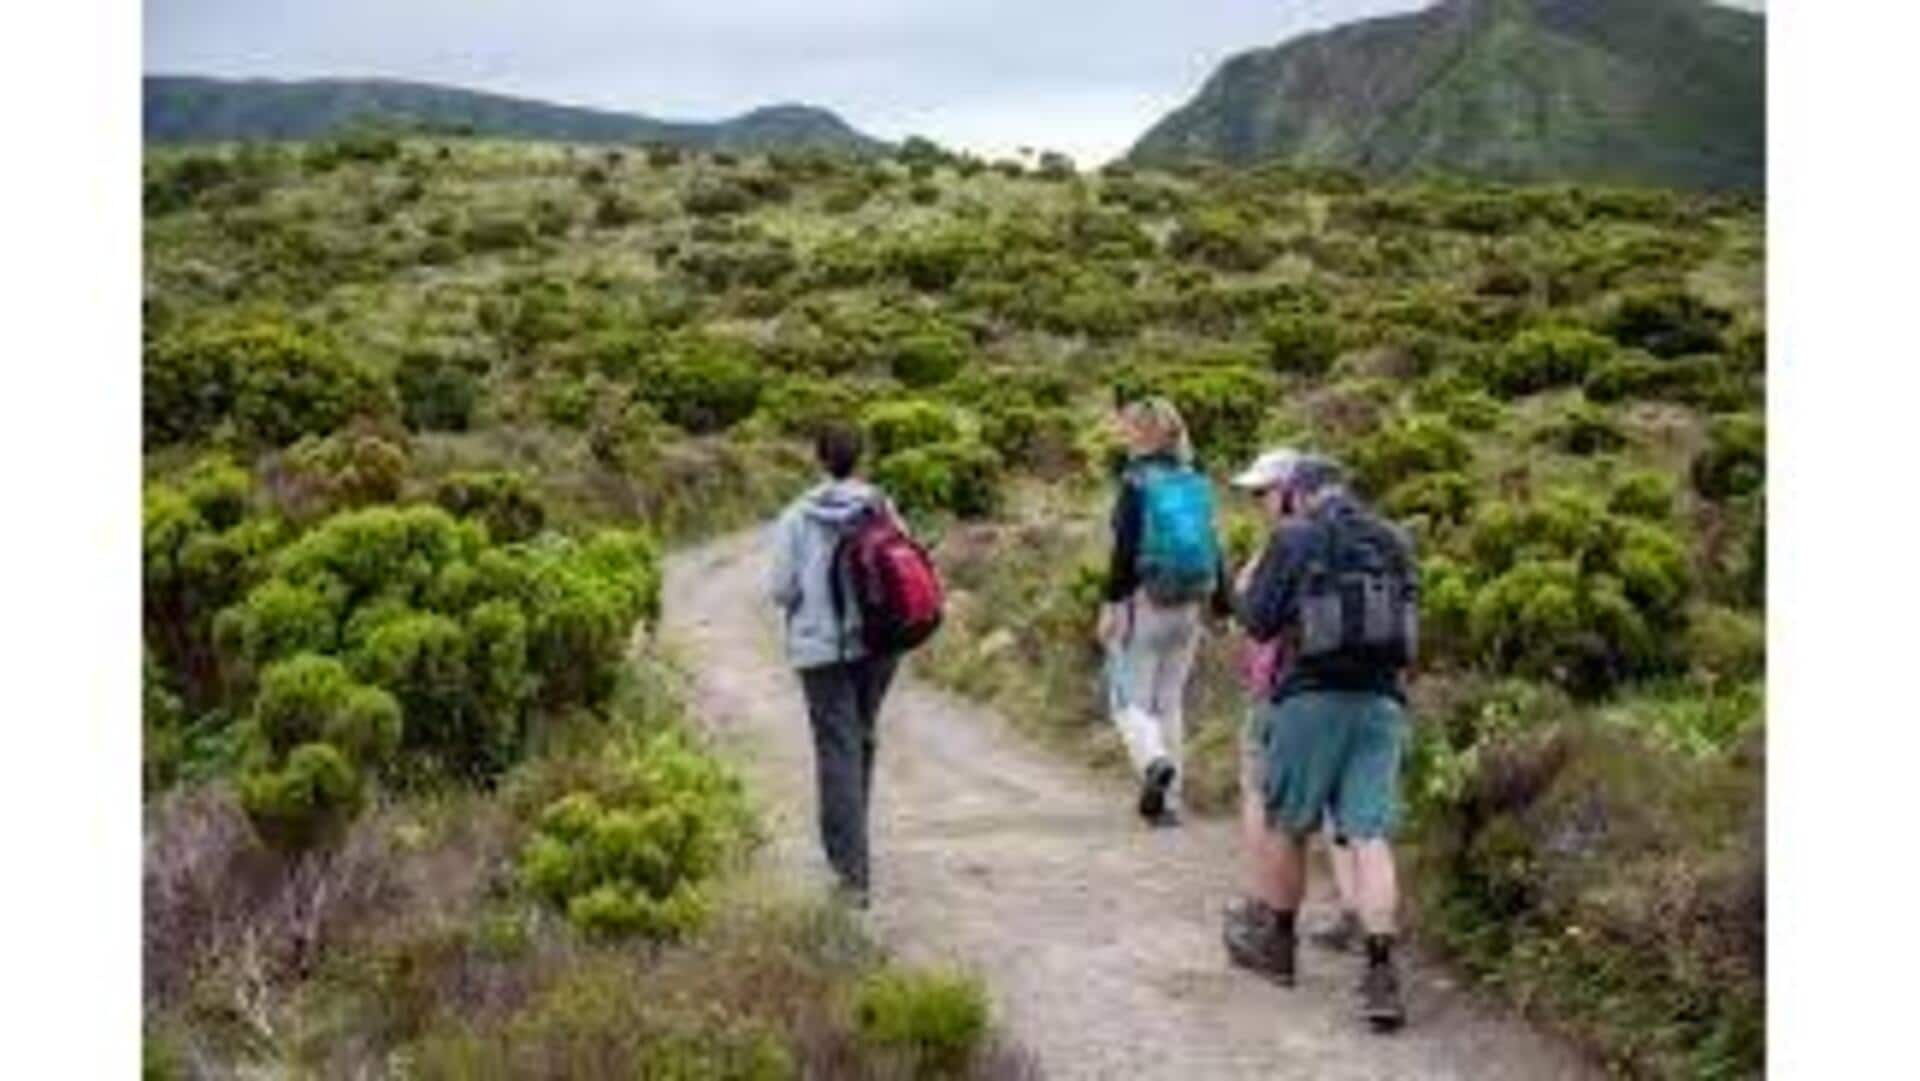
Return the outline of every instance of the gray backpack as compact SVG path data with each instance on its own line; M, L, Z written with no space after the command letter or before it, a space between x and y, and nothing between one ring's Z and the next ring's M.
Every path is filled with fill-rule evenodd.
M1362 666L1396 670L1412 664L1418 652L1418 571L1410 542L1400 530L1359 505L1341 499L1320 509L1313 519L1317 545L1302 577L1299 603L1300 661L1333 659Z

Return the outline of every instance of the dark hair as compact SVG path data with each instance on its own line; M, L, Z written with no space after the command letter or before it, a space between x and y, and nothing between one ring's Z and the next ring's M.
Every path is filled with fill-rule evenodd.
M857 465L862 451L862 439L857 428L842 424L828 424L819 430L815 438L815 453L819 464L834 478L843 479L850 475Z

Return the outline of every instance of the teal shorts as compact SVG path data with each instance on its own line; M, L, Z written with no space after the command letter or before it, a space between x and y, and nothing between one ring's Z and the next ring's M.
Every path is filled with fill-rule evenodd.
M1253 710L1243 779L1252 791L1263 791L1269 825L1299 836L1319 829L1324 815L1330 815L1344 839L1390 838L1400 818L1399 775L1409 724L1402 706L1392 697L1362 692L1306 692L1289 696L1278 703L1262 703Z

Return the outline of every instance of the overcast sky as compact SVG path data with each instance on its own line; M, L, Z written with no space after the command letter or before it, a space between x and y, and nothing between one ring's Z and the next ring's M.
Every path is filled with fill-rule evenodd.
M1328 25L1427 6L1428 0L752 0L148 0L145 6L144 70L151 73L287 78L331 76L405 78L678 119L720 119L767 103L796 101L827 106L865 132L893 140L918 132L947 145L1000 157L1022 146L1062 149L1089 166L1119 154L1157 118L1186 99L1225 56Z

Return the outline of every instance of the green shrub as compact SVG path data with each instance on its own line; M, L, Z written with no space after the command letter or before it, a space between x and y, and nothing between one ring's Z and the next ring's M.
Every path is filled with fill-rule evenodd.
M1522 332L1493 358L1488 385L1508 397L1527 395L1558 386L1576 385L1585 380L1589 372L1612 357L1615 347L1606 339L1587 331L1569 327L1545 327Z
M743 186L736 181L703 179L695 182L682 199L683 210L696 217L709 217L739 214L751 209L755 197Z
M1020 403L993 408L984 419L981 437L1008 464L1025 466L1049 475L1063 473L1079 463L1078 441L1079 427L1072 413L1059 407L1038 407Z
M969 1060L985 1035L989 1014L987 998L977 979L935 971L884 969L863 980L855 996L855 1016L861 1036L875 1045L910 1052L925 1070L958 1070Z
M1672 519L1677 493L1674 482L1663 474L1642 470L1633 473L1620 480L1613 488L1607 508L1613 513L1656 522L1666 522Z
M302 848L330 841L358 811L364 800L364 781L369 771L380 768L396 751L402 735L401 706L385 691L355 682L338 659L302 652L265 669L248 725L248 757L239 781L241 803L264 838L281 847Z
M1690 354L1717 353L1723 348L1723 333L1732 319L1728 313L1705 303L1684 290L1671 287L1657 287L1631 291L1617 298L1606 315L1604 326L1607 333L1624 346L1641 349L1660 357L1677 357Z
M1707 499L1722 500L1759 491L1765 483L1766 437L1764 420L1758 414L1740 414L1717 419L1710 428L1708 446L1693 462L1691 472L1694 488Z
M529 539L541 532L546 522L546 508L526 475L508 472L459 472L442 479L435 487L434 501L453 515L477 520L485 526L489 537L496 543L511 543Z
M1695 674L1715 683L1729 683L1764 679L1766 659L1766 635L1763 619L1757 614L1714 605L1702 605L1693 610L1688 621L1685 652Z
M1473 458L1471 448L1463 436L1441 417L1412 415L1394 422L1358 444L1350 455L1356 478L1365 491L1387 493L1406 480L1424 474L1463 471Z
M1476 500L1473 481L1459 472L1441 472L1416 476L1394 487L1381 502L1382 509L1397 520L1423 516L1434 523L1456 525L1465 521Z
M1002 462L990 447L965 439L908 447L882 457L873 473L874 479L906 512L923 514L944 511L970 518L990 516L998 507Z
M1262 333L1270 352L1270 360L1276 371L1309 376L1324 376L1340 352L1343 339L1342 325L1332 317L1302 312L1283 312L1273 316L1265 323Z
M655 407L666 421L695 434L723 430L749 417L756 409L765 383L760 363L751 346L736 339L705 335L687 335L674 342L635 388L640 398Z
M760 413L768 417L780 432L809 439L828 424L845 422L848 418L860 416L862 404L860 394L843 381L794 376L774 382L761 398Z
M1616 452L1628 444L1628 438L1625 433L1605 410L1585 402L1576 402L1565 406L1550 417L1535 434L1536 440L1573 455L1588 456Z
M397 500L409 468L406 448L378 435L361 432L338 432L323 438L307 436L281 454L268 468L268 483L275 505L294 522L307 522L344 510Z
M150 343L143 360L143 433L149 446L203 438L228 421L243 439L279 446L308 434L326 434L356 414L380 409L387 402L379 379L369 367L349 359L328 341L273 316L249 316L187 328Z
M873 459L877 460L907 449L957 440L960 436L960 428L952 412L936 403L921 399L908 399L877 403L867 408L861 419Z
M582 542L553 537L521 548L489 544L483 530L436 507L381 507L334 516L273 556L273 575L219 615L213 637L237 687L290 657L310 653L347 666L356 680L391 694L405 712L404 760L397 774L409 778L450 774L484 780L515 760L533 719L580 707L595 708L609 700L634 622L658 616L659 550L645 535L607 531Z
M485 359L473 355L414 349L402 356L395 370L395 383L405 424L412 431L466 431L471 425L481 394L481 380L487 369Z
M723 764L672 734L662 734L626 756L598 789L573 792L545 807L520 858L520 878L532 893L565 912L576 928L599 937L679 937L701 926L709 907L702 885L745 838L749 822L740 781Z
M484 254L508 251L531 246L536 238L534 225L522 217L499 214L484 217L468 222L461 236L461 244L469 253Z
M956 331L936 325L910 332L893 341L888 348L890 371L900 382L911 388L926 388L946 383L959 372L967 360L968 344L965 338Z
M1250 273L1259 271L1272 261L1276 252L1257 220L1236 209L1210 208L1193 211L1181 217L1168 241L1168 252L1173 258L1203 263L1224 270Z
M902 237L884 250L883 261L890 271L902 277L916 289L929 292L943 291L951 288L968 269L988 256L987 243L976 230L955 226L945 228L924 230Z

